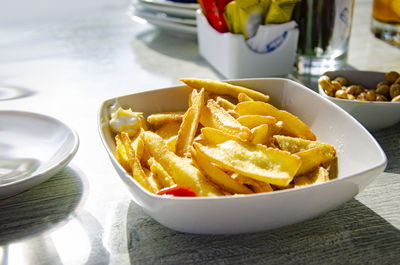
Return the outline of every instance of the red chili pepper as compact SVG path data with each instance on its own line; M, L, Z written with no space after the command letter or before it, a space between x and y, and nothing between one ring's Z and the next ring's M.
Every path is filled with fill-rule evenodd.
M228 27L225 20L224 15L224 9L227 4L233 0L200 0L199 2L203 10L203 12L207 18L212 27L217 30L217 31L222 33L228 31Z
M156 195L168 195L177 196L188 197L192 197L196 196L196 195L192 188L188 186L175 184L175 185L162 189L156 193L158 194Z

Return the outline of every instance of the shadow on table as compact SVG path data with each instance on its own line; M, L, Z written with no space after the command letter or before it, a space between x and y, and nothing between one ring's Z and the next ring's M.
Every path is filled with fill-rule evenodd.
M45 182L17 195L4 199L0 200L0 245L9 243L13 241L22 239L52 228L68 218L73 211L77 208L82 199L83 193L83 183L78 173L68 167L62 170Z
M359 201L353 199L342 206L320 217L298 224L265 232L237 235L196 235L177 232L169 229L159 224L144 213L141 208L132 202L129 208L127 218L127 241L131 264L274 264L395 264L399 261L400 237L400 231Z
M388 160L388 164L385 170L385 172L400 174L400 154L399 150L400 144L400 123L395 124L395 125L376 132L372 133L381 146L387 156Z
M16 99L31 96L35 94L34 92L28 89L22 87L4 84L1 84L0 82L0 101L2 101Z
M142 67L151 71L152 72L158 72L158 74L163 74L167 77L171 77L171 68L173 68L175 73L180 77L174 77L173 82L177 82L177 80L183 76L187 76L200 75L198 66L204 67L206 69L212 67L200 56L196 39L186 39L174 36L164 31L155 29L153 30L146 31L136 36L136 37L131 43L132 52L135 57L135 61L139 63ZM147 49L150 49L164 56L158 56L156 61L148 57ZM225 79L219 73L214 73L222 79ZM190 64L182 64L182 61L190 62Z

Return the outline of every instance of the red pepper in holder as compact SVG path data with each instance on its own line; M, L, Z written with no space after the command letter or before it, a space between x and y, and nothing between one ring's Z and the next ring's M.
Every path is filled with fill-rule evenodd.
M227 4L233 0L198 0L199 3L203 11L203 12L211 26L219 32L224 33L224 32L228 32L228 28L224 15L224 9Z

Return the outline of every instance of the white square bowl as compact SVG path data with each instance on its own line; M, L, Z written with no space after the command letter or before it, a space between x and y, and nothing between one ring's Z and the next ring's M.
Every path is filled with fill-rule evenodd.
M330 143L336 148L338 159L338 178L328 182L303 188L240 196L212 197L174 197L170 198L154 195L144 190L118 163L115 156L115 147L113 135L108 125L110 107L117 100L122 107L143 112L145 116L155 112L187 109L187 98L192 88L185 86L178 86L127 95L107 100L101 105L98 118L100 136L111 160L119 176L126 186L135 202L143 208L145 212L163 225L172 229L184 232L206 234L234 234L261 231L297 223L318 216L335 208L352 198L362 190L376 177L384 170L387 160L383 150L369 132L347 113L337 106L306 87L288 79L272 78L254 79L232 80L228 82L257 90L270 95L272 104L279 108L290 111L309 125L320 141Z
M324 97L335 103L354 117L371 132L377 131L391 126L399 122L400 122L400 102L391 102L363 101L343 99L328 96L324 91L320 85L319 88L319 93ZM380 72L349 70L340 70L338 71L334 71L326 72L325 75L329 76L332 80L339 76L344 77L348 80L348 84L355 84L362 85L368 89L375 89L378 83L385 80L384 73Z

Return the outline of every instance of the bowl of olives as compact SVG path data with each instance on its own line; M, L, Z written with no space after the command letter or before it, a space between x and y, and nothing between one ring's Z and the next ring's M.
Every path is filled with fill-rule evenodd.
M400 73L395 71L385 72L360 71L354 70L340 70L338 71L330 71L321 76L318 81L319 93L345 110L356 119L365 127L370 131L377 131L394 125L400 121Z

